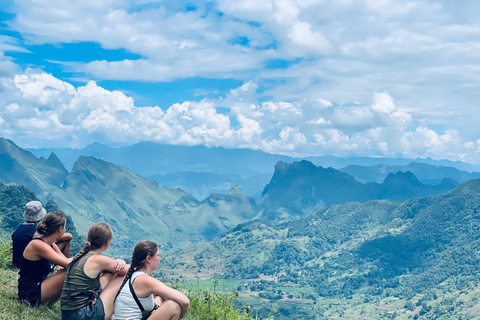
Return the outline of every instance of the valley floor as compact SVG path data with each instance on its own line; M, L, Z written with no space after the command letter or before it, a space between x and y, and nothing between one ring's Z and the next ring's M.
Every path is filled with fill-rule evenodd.
M473 286L469 289L447 292L433 291L428 294L419 294L408 300L396 297L381 295L375 296L364 294L356 294L348 298L326 298L315 296L313 288L296 286L287 287L275 285L274 281L264 281L267 279L261 277L254 279L224 279L208 278L207 274L202 274L202 279L197 275L192 274L180 277L170 270L170 278L175 279L181 288L199 290L214 290L229 293L236 292L238 307L248 307L256 315L260 317L270 316L276 320L301 319L323 320L328 319L349 319L353 320L366 319L390 319L407 320L412 319L467 320L475 320L480 319L480 287Z

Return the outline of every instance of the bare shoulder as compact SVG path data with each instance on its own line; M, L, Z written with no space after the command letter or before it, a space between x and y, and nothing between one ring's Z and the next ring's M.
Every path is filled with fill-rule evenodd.
M99 254L95 254L89 257L88 257L86 261L84 266L84 270L85 274L91 278L95 278L96 277L105 270L109 263L112 259L108 257Z
M26 250L37 251L43 251L47 250L52 249L48 244L43 241L42 241L39 239L32 239L34 240L30 241L26 248Z
M138 291L147 295L152 293L156 293L160 290L161 290L166 287L165 286L161 281L149 275L145 274L136 277L134 282L133 285L135 290L140 290Z
M95 254L90 257L87 260L86 264L93 264L101 266L108 265L113 261L113 258L108 257L100 254Z
M150 285L157 284L161 283L161 281L147 274L143 274L136 277L135 282L141 285Z

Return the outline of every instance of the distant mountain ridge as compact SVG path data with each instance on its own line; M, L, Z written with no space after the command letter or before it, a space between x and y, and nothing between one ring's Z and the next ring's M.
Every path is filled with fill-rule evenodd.
M389 173L395 173L399 171L411 171L421 181L426 184L438 184L445 178L450 178L460 183L470 179L480 177L480 172L469 172L460 170L454 167L440 166L429 164L416 162L412 162L405 165L391 165L381 164L370 166L350 165L339 170L341 171L350 174L360 182L364 183L369 182L374 182L381 183Z
M50 186L57 186L61 185L68 174L68 172L55 154L53 153L46 159L42 157L38 158L33 154L20 148L11 140L0 138L0 164L1 180L5 183L14 183L27 186L40 197L44 197L48 192Z
M287 163L304 160L310 161L317 166L328 167L339 169L351 165L371 166L376 165L405 166L412 162L423 163L438 166L448 166L469 172L480 171L480 167L457 161L424 159L366 158L342 158L330 156L307 157L303 159L281 155L269 154L259 150L241 149L210 148L203 146L191 146L167 145L150 142L141 142L128 146L115 148L95 142L82 149L59 148L55 149L27 149L38 156L47 158L52 151L57 155L69 170L80 156L91 156L129 168L135 173L169 187L182 187L201 200L213 192L228 192L233 185L239 185L248 195L259 199L264 186L268 183L276 163L280 161ZM378 180L358 180L363 183L368 182L381 183L388 173ZM419 172L412 170L397 169L390 172L405 171ZM442 178L434 182L424 181L424 183L439 184ZM344 171L356 177L352 172ZM423 182L423 177L418 178ZM459 180L453 179L459 182L464 182Z
M36 158L33 154L18 147L11 140L1 139L0 144L0 181L19 184L38 191L39 197L44 200L52 199L73 219L80 233L85 234L92 223L100 221L107 221L115 231L115 246L118 251L122 246L130 248L136 241L147 238L157 241L166 247L182 245L209 240L231 229L240 223L250 220L255 213L255 201L247 196L238 188L233 188L228 194L222 195L211 194L205 201L200 202L184 190L166 188L153 181L134 174L130 169L88 156L81 156L75 163L71 172L68 173L54 153L48 159Z
M54 153L47 158L37 158L29 152L22 150L11 141L3 139L4 158L16 164L17 181L32 189L36 188L43 199L52 199L73 218L80 232L86 232L90 223L103 220L111 224L122 243L128 245L140 238L149 237L169 246L182 246L197 242L207 241L219 236L240 224L255 219L271 224L294 220L323 209L328 205L352 201L363 202L373 199L387 199L398 200L440 193L453 188L457 184L452 180L446 179L440 185L432 186L423 184L411 173L398 173L389 175L382 184L374 183L361 184L349 175L336 169L319 167L305 160L289 164L282 161L277 162L271 181L265 186L262 198L258 203L244 193L240 187L232 186L227 193L212 193L201 202L182 188L167 188L136 174L129 169L91 156L80 156L69 174ZM0 170L0 180L12 177L11 170ZM102 145L97 144L90 147L105 150ZM229 167L230 172L235 172L235 167Z
M309 213L312 213L332 204L338 204L348 202L363 202L375 199L381 199L400 200L423 197L444 192L453 189L457 184L454 180L446 178L438 185L434 186L422 184L411 172L398 172L387 176L383 183L371 183L363 184L357 181L351 176L338 170L331 168L318 167L310 162L304 160L290 164L282 162L277 163L273 177L262 193L262 198L259 204L263 211L260 220L265 222L276 223L291 220Z

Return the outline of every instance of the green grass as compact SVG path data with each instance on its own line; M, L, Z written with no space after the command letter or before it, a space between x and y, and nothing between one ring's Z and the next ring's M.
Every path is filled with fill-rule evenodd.
M199 286L189 289L187 294L191 303L189 312L184 319L189 320L215 320L219 319L232 320L242 320L259 319L251 316L251 311L246 308L240 310L234 307L234 303L237 298L237 294L235 292L229 293L218 292L217 289L219 283L218 279L213 279L213 290L201 290Z
M20 302L17 297L17 282L18 276L17 272L10 270L11 260L10 243L0 240L0 320L16 320L20 319L25 320L61 320L59 304L58 302L52 306L42 306L37 308L33 308L26 304ZM184 286L179 289L186 293L191 302L189 311L184 318L186 320L248 320L261 319L251 315L252 312L240 309L234 307L237 296L234 292L228 293L218 291L219 287L218 280L210 283L212 284L211 290L206 289L202 289L199 285L188 288Z
M0 320L16 320L20 319L31 320L36 320L40 319L45 320L61 320L59 305L58 303L51 307L42 306L37 308L33 308L26 304L19 302L17 295L17 281L18 275L15 271L0 268Z

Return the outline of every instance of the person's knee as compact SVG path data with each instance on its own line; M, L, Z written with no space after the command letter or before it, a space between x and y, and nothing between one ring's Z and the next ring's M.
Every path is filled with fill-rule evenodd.
M63 240L61 241L66 241L70 242L73 238L73 237L71 233L65 233L61 239Z
M172 300L168 300L163 303L163 305L169 309L171 314L174 315L180 315L181 311L181 306L176 302Z

